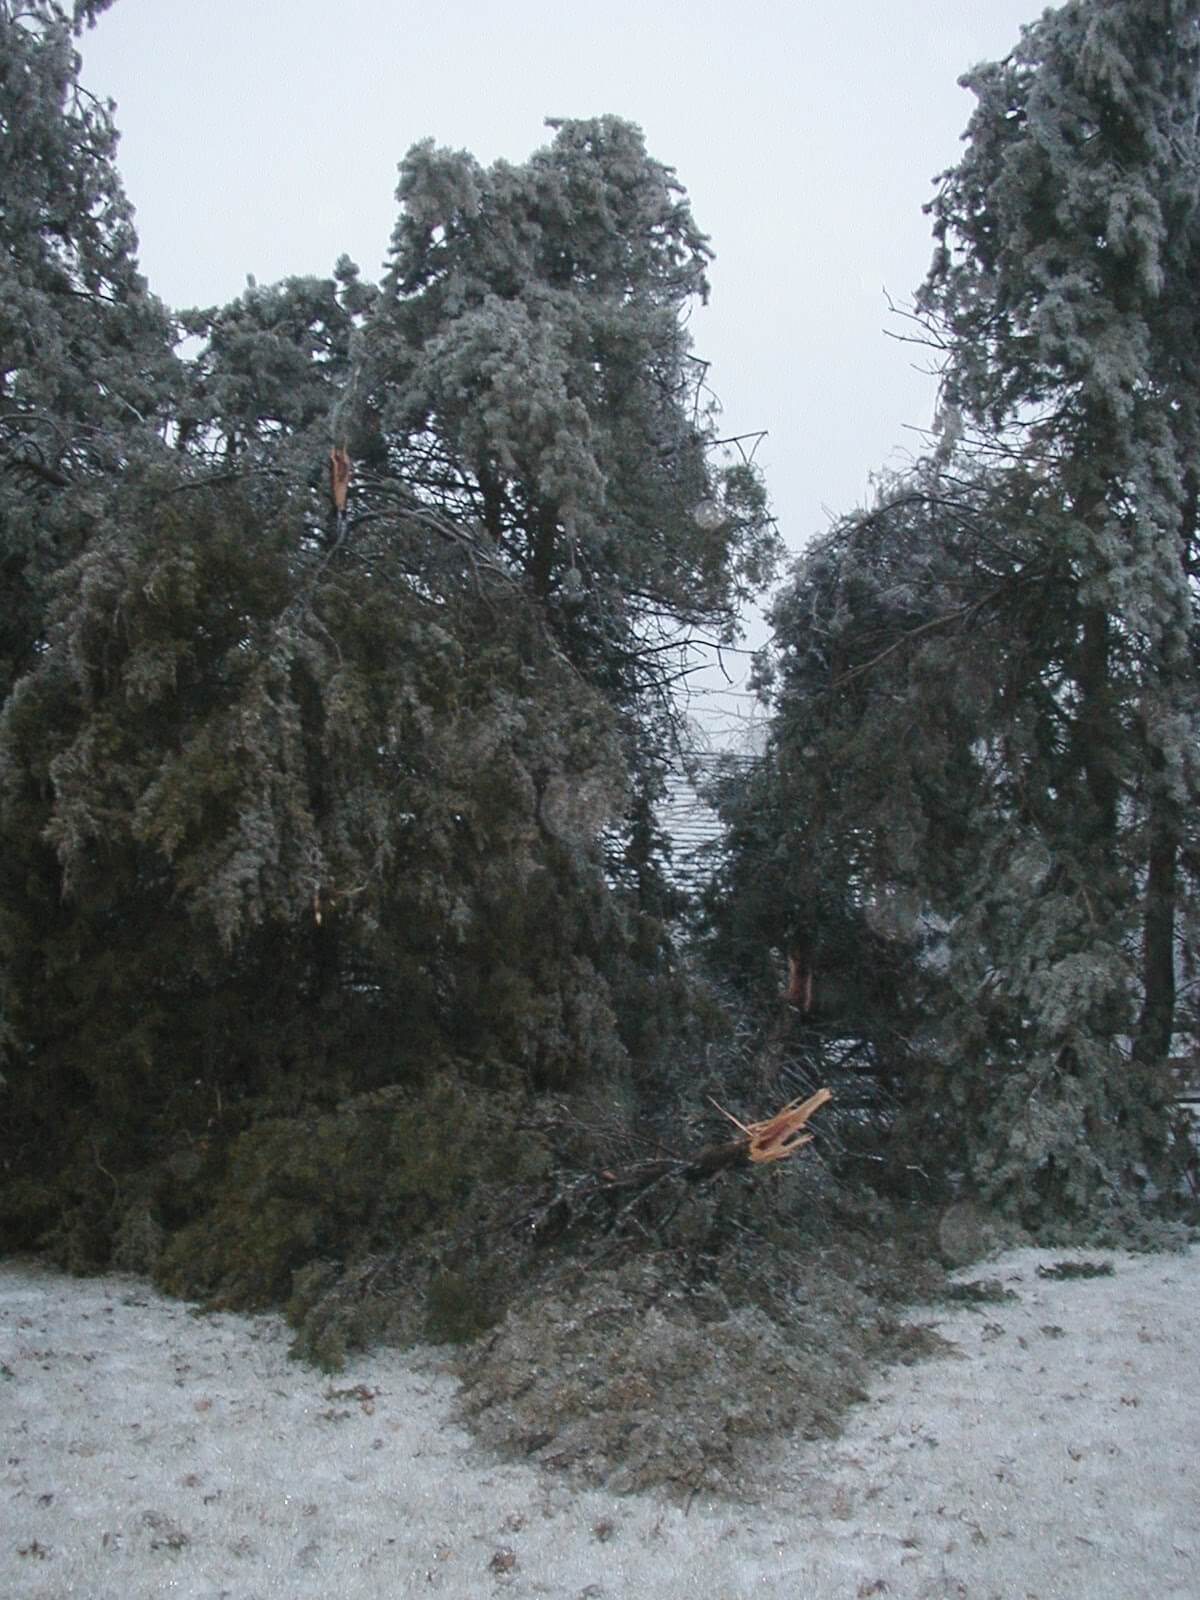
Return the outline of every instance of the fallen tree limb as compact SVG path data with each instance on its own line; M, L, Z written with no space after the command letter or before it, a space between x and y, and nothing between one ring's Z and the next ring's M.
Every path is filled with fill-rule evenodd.
M550 1243L581 1224L608 1235L633 1219L637 1207L651 1192L671 1180L694 1185L725 1171L783 1160L810 1142L813 1135L805 1130L810 1117L833 1097L830 1090L822 1089L806 1100L791 1102L768 1120L744 1125L721 1107L716 1107L741 1130L739 1137L707 1144L694 1153L681 1157L667 1156L579 1176L521 1219L519 1227L532 1233L537 1243Z

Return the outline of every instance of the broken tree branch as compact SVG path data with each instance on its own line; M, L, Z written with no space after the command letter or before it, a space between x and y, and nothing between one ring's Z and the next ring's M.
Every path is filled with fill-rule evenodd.
M661 1157L584 1175L556 1191L549 1200L522 1216L519 1227L532 1233L537 1243L550 1243L581 1223L609 1235L630 1222L637 1207L653 1191L675 1179L684 1184L698 1184L722 1172L785 1159L810 1142L813 1135L805 1129L810 1117L833 1097L825 1087L804 1100L793 1101L767 1120L744 1125L720 1106L716 1106L740 1131L736 1138L712 1142L690 1155Z

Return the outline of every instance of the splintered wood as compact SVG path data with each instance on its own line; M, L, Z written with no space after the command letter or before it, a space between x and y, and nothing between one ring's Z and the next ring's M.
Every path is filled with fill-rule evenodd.
M748 1142L747 1154L752 1162L763 1163L784 1159L811 1141L814 1135L804 1129L811 1116L832 1098L832 1092L825 1087L806 1099L792 1101L769 1119L745 1125L713 1099L714 1106L746 1135Z
M352 469L350 456L344 447L339 446L330 451L330 487L335 510L340 514L345 512Z

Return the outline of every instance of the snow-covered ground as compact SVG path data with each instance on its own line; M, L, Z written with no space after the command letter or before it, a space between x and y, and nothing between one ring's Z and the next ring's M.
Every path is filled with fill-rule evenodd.
M435 1354L374 1353L331 1379L287 1360L288 1334L277 1318L200 1314L126 1277L74 1280L24 1262L0 1262L0 1593L8 1600L132 1600L176 1595L191 1600L341 1600L409 1596L612 1600L616 1597L943 1600L1198 1600L1200 1577L1200 1255L1133 1257L1110 1253L1114 1276L1050 1282L1037 1269L1072 1253L1019 1250L967 1273L999 1277L1016 1299L927 1313L956 1351L882 1375L837 1442L788 1442L754 1505L581 1493L524 1465L490 1460L453 1419L455 1384Z

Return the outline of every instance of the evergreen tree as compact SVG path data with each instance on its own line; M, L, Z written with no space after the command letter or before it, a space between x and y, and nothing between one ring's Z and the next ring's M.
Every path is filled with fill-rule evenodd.
M153 451L170 406L175 377L171 323L138 274L132 213L114 164L116 136L109 110L80 87L72 20L50 0L18 5L2 0L0 7L0 358L0 696L29 664L41 638L48 579L87 539L87 485L140 452ZM103 7L76 6L76 26Z
M1060 607L1061 702L1071 707L1049 833L1056 932L1046 968L1029 987L1045 992L1041 1012L1062 1018L1034 1051L1047 1099L1066 1108L1054 1137L1033 1150L1043 1184L1067 1183L1076 1199L1113 1178L1111 1163L1094 1162L1090 1184L1079 1175L1098 1139L1093 1125L1138 1125L1145 1103L1158 1108L1161 1147L1163 1085L1158 1075L1175 1031L1174 981L1179 860L1195 792L1196 688L1189 570L1194 556L1200 344L1193 292L1200 216L1200 8L1193 4L1089 0L1046 14L1007 61L968 79L981 101L968 130L969 154L946 179L933 206L939 251L918 305L948 341L946 401L975 425L1008 429L1011 445L1052 473L1062 498L1054 548L1060 581L1046 600Z
M621 768L608 711L546 638L542 622L520 595L479 592L468 564L455 587L444 569L412 579L411 553L365 533L329 552L311 537L308 488L259 480L206 487L175 471L124 482L84 553L63 578L46 649L12 694L0 722L0 830L4 838L0 947L6 1076L4 1213L12 1236L30 1237L60 1213L75 1259L101 1259L123 1214L105 1171L160 1215L184 1217L202 1198L172 1182L169 1154L202 1139L218 1151L268 1110L329 1103L383 1083L425 1086L460 1062L482 1087L506 1081L543 1089L620 1068L640 1034L617 997L634 977L632 933L604 886L595 837L621 792Z
M470 155L418 144L403 161L398 193L401 209L379 303L368 323L343 414L352 452L360 462L360 502L373 515L385 514L397 494L452 518L537 601L569 657L620 712L634 781L622 871L651 899L663 843L653 817L676 730L674 687L695 661L694 646L735 638L743 603L770 575L777 547L760 480L745 461L720 462L713 407L706 401L705 365L692 355L685 317L690 304L706 297L708 248L673 172L647 155L640 129L615 117L553 123L554 140L523 164L482 168Z
M75 1265L103 1264L140 1217L153 1233L204 1238L202 1270L180 1245L171 1282L254 1298L286 1292L292 1268L365 1248L381 1185L353 1174L354 1205L339 1211L318 1171L300 1222L286 1160L316 1116L381 1092L370 1157L398 1171L375 1243L416 1232L501 1163L531 1096L621 1075L651 1059L680 992L661 927L611 887L603 836L626 802L629 711L645 688L614 646L606 662L577 646L576 611L559 600L575 533L562 523L549 586L533 577L531 540L548 522L555 459L568 488L591 427L561 380L559 418L493 421L537 477L521 485L510 462L506 504L546 505L496 536L481 525L469 493L438 489L442 444L395 432L385 357L396 311L342 259L329 280L295 279L180 318L200 352L176 365L169 322L137 278L108 115L81 95L68 19L52 6L2 17L26 63L8 86L20 144L45 124L44 155L58 164L35 205L11 211L13 364L5 371L14 459L27 468L5 505L28 601L0 726L0 1219L8 1240L47 1241ZM672 627L704 617L732 627L733 590L770 551L760 488L751 475L719 485L703 461L704 429L678 430L688 493L718 495L725 532L702 528L691 512L666 527L668 478L683 471L620 411L652 403L638 380L606 400L607 467L642 482L646 550L679 533L693 574L633 552L604 594L640 620L682 595ZM249 1240L214 1217L214 1191L246 1196L238 1162L261 1138L271 1227ZM649 251L638 203L608 222L611 255ZM566 332L516 303L496 315L529 322L533 347L565 348ZM347 504L330 495L330 450L348 444L355 459ZM653 324L683 362L678 303ZM453 362L449 348L418 373L432 394ZM54 94L26 105L15 92L40 72ZM571 381L601 384L600 368L574 352ZM642 624L625 619L630 659L643 659ZM528 218L520 184L508 220L519 232ZM614 139L636 156L641 143L615 125ZM57 453L34 447L45 423Z
M1153 864L1146 887L1145 993L1138 1033L1139 1054L1148 1061L1166 1054L1172 1032L1174 886L1188 797L1194 713L1189 578L1195 539L1197 413L1200 343L1191 284L1196 264L1198 188L1195 173L1200 86L1200 10L1187 4L1094 4L1068 5L1031 31L1010 59L967 80L981 98L969 131L971 154L947 179L933 207L940 249L919 304L951 341L946 400L975 423L1008 424L1027 454L1053 463L1073 526L1065 531L1079 600L1072 677L1080 701L1077 746L1099 848L1119 828L1121 747L1126 739L1113 682L1122 655L1141 696Z
M962 162L943 178L932 206L938 250L915 312L944 355L942 444L926 464L815 548L775 612L780 642L777 741L800 815L831 818L851 857L824 850L842 904L906 899L934 943L915 971L936 989L909 1084L912 1137L1029 1221L1096 1215L1128 1195L1135 1170L1170 1187L1174 1144L1164 1060L1190 1019L1178 1015L1174 981L1191 893L1197 702L1191 574L1195 556L1197 361L1195 305L1200 7L1082 0L1044 15L1005 61L977 68L965 81L978 97Z
M375 288L362 282L356 264L342 256L329 279L293 278L264 288L251 281L243 295L226 307L193 309L180 315L182 331L203 341L201 349L186 363L187 391L179 407L176 436L179 446L215 470L293 469L316 483L328 474L331 416L342 400L348 380L354 338L376 298Z
M769 1035L802 1070L822 1082L840 1079L841 1099L879 1099L902 1106L923 1092L930 1021L947 1000L937 951L950 906L958 905L967 833L979 799L972 778L972 746L978 730L981 664L963 650L964 634L982 647L980 551L963 548L964 525L974 521L968 493L942 494L937 522L919 481L887 484L873 510L846 518L804 556L772 607L773 650L760 666L760 690L774 706L766 752L748 768L730 767L713 789L724 827L723 853L705 906L710 951L717 965L770 1017ZM900 1166L909 1158L901 1125L894 1142Z
M431 503L470 518L554 617L574 657L607 682L661 683L653 653L680 627L710 629L728 639L737 629L740 603L766 578L775 547L758 482L747 467L718 470L711 458L715 436L703 386L704 364L692 357L684 318L690 302L707 297L707 247L673 172L648 156L639 129L612 117L554 124L554 142L518 168L501 161L486 171L468 155L419 144L402 163L391 262L354 386L360 426L378 430L375 460L417 487Z

